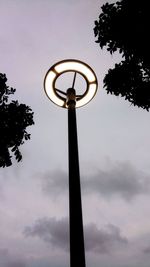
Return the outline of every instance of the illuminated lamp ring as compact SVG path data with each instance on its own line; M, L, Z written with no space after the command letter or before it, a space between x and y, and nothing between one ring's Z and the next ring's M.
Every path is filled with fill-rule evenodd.
M65 98L61 96L57 93L57 89L55 88L55 84L58 77L64 73L73 71L78 73L82 76L83 76L86 82L86 89L83 95L80 96L80 98L76 97L76 108L83 106L90 102L95 95L97 90L98 85L97 78L94 72L91 67L81 61L73 59L68 59L70 60L65 60L58 62L51 67L46 74L44 81L44 87L46 94L51 101L57 105L62 107L64 108L68 108L66 101L66 98Z

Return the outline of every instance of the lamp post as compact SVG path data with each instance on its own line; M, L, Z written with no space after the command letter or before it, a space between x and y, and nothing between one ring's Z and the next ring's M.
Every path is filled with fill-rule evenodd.
M50 100L59 106L68 109L68 142L69 164L69 216L70 238L70 267L86 267L85 259L84 238L83 228L82 207L81 195L80 178L79 164L78 149L77 130L76 119L76 108L80 107L86 104L95 96L97 89L98 84L96 76L92 69L86 64L78 60L71 59L61 61L53 65L48 71L45 77L44 82L44 88L47 95ZM73 72L74 76L72 86L65 93L57 88L56 87L56 81L59 76L67 72ZM75 85L76 76L77 74L81 75L85 79L86 83L86 88L85 92L81 95L76 94Z

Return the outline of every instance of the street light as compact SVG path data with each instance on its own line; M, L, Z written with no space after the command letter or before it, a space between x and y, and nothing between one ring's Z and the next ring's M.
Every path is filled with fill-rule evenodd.
M46 94L51 101L57 105L64 108L68 109L68 141L69 163L69 215L70 237L70 267L86 267L85 260L84 237L83 230L82 207L81 197L80 176L79 166L78 149L77 131L76 118L76 108L86 105L95 95L97 90L98 84L96 76L94 72L91 67L84 63L78 60L72 59L61 61L55 64L50 68L46 74L44 81L44 87ZM66 92L62 91L56 87L56 80L63 74L69 72L73 72L74 74L72 86ZM75 86L75 82L77 74L82 76L86 82L86 88L84 93L80 95L76 94Z

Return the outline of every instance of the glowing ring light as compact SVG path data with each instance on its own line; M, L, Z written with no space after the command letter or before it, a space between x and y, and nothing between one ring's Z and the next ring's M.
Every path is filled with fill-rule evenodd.
M86 89L85 93L78 98L76 98L76 108L79 107L83 106L86 104L95 96L97 89L98 84L96 76L93 70L86 64L78 60L70 59L68 60L64 60L59 62L55 64L50 68L46 74L44 81L44 87L46 94L51 101L59 106L64 108L68 108L66 102L66 98L65 98L61 96L57 93L57 89L55 88L55 84L57 79L61 74L72 71L78 73L82 76L83 76L86 81L87 88Z

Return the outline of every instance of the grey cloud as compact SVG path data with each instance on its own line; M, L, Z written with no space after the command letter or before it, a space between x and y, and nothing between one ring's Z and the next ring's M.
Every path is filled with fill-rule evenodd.
M42 178L42 188L44 192L53 195L58 195L63 193L61 192L67 191L68 181L68 174L63 171L57 170L55 171L46 173Z
M53 247L61 249L67 251L69 250L69 235L68 230L69 228L68 219L66 218L59 220L57 220L53 218L45 218L38 220L32 227L26 227L24 231L24 235L27 237L38 237L52 245ZM103 253L101 254L109 253L114 249L127 244L127 239L121 235L120 230L119 228L113 225L108 225L106 226L102 229L98 229L96 225L94 224L89 224L84 227L85 233L85 247L86 251L92 252L95 253Z
M149 254L150 256L150 246L149 246L145 248L144 247L143 252L145 254Z
M0 257L4 257L8 255L8 249L4 248L0 248Z
M21 260L15 260L17 261L8 262L6 266L7 267L26 267L27 266L26 263Z
M50 243L53 247L57 247L63 249L67 251L69 247L69 237L68 228L69 226L67 218L65 218L59 221L54 218L49 219L45 218L43 218L38 220L37 220L34 225L30 227L26 227L24 231L25 236L29 237L30 236L36 236L40 238L46 242Z
M107 198L115 196L120 196L126 200L130 200L141 194L146 194L150 192L150 177L147 176L142 172L138 170L128 162L119 162L110 169L106 170L97 170L96 174L90 175L92 176L87 175L81 178L82 188L83 193L90 194L94 193L99 194L104 197ZM57 172L49 173L45 174L42 179L42 187L44 192L52 196L53 194L58 196L68 190L68 176L65 172L59 171L55 171Z
M150 230L147 231L147 232L139 236L138 236L136 241L138 241L139 245L139 251L141 251L143 255L149 258L150 256Z
M8 249L4 248L0 248L0 266L5 267L26 267L27 265L27 264L25 260L21 258L16 255L11 254Z
M99 170L95 176L90 178L88 177L87 181L84 182L88 184L85 187L86 192L91 192L99 193L106 197L111 196L118 195L127 200L129 200L137 196L142 194L146 194L150 192L150 177L148 177L143 173L135 169L131 164L127 163L118 163L118 164L108 171L105 171Z
M90 224L86 226L85 227L85 239L86 249L87 251L91 251L97 253L109 253L114 249L118 247L126 245L128 242L126 238L122 236L119 228L113 225L109 224L104 227L104 228L99 230L95 224Z
M3 195L3 187L1 181L0 182L0 200L2 200L4 196Z

